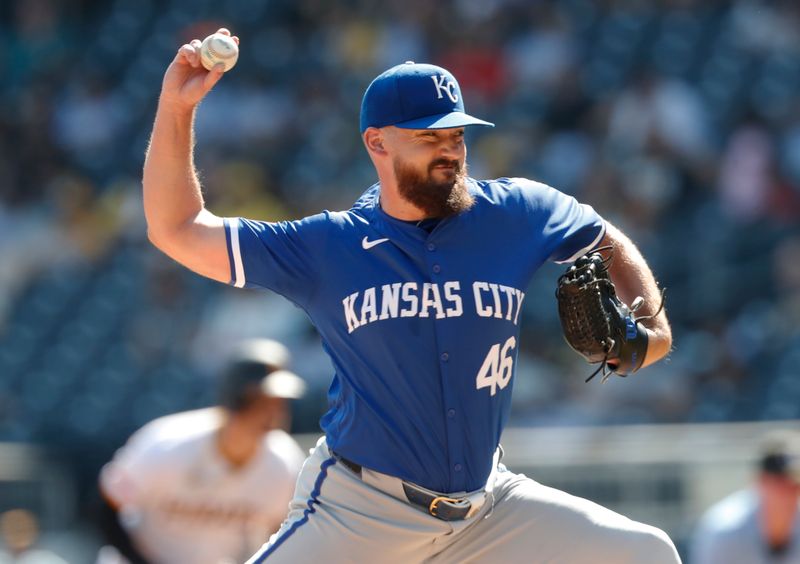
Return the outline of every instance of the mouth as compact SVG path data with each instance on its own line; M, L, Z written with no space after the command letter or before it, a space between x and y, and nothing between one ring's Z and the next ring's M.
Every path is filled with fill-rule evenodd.
M458 172L460 168L457 162L438 161L433 163L430 167L430 170L433 171L437 170L450 173L454 173Z

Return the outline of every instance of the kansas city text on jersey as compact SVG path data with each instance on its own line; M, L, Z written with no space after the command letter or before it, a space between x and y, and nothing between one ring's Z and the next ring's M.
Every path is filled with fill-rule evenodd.
M342 300L345 318L349 333L367 324L377 321L400 317L433 317L437 319L462 316L464 312L461 283L457 281L449 281L442 283L398 282L370 288L350 294ZM472 283L469 295L474 301L476 314L481 317L492 317L506 320L518 324L521 307L526 293L516 288L496 283L477 281Z

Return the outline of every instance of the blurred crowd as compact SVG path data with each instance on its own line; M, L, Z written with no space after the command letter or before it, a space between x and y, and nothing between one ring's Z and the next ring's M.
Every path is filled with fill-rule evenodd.
M545 268L527 293L513 415L518 425L760 420L800 417L800 331L800 4L791 0L532 1L526 0L364 0L116 1L15 0L0 7L0 69L0 278L0 440L44 441L86 454L83 464L94 470L130 431L155 416L209 402L207 379L226 348L238 338L261 336L285 341L314 390L297 412L296 430L315 431L331 372L317 338L302 313L270 294L233 290L185 272L148 245L141 211L140 171L163 72L180 44L226 25L241 38L241 59L200 106L197 118L197 162L209 207L219 214L275 220L347 207L376 179L357 132L360 99L370 80L385 68L407 60L445 65L460 81L469 111L497 123L496 129L468 133L469 163L473 177L524 176L544 181L590 204L636 240L666 291L666 306L674 328L675 348L670 360L631 378L588 387L582 381L591 371L561 340L553 292L559 268Z

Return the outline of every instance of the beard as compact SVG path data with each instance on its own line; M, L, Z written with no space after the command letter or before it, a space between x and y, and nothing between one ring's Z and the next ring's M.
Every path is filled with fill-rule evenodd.
M471 208L475 200L469 192L466 184L467 172L465 163L462 168L460 161L447 159L436 159L429 164L425 174L396 158L394 162L394 171L396 176L401 197L423 211L426 218L444 218L456 215ZM434 180L433 176L434 168L440 165L452 166L452 171L446 173L447 179L440 181Z

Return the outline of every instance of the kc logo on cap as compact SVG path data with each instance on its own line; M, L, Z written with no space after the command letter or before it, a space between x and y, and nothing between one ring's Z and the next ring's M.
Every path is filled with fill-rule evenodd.
M360 129L362 133L369 127L385 127L390 125L406 129L441 129L461 127L473 125L490 126L495 124L474 117L466 113L459 85L454 76L444 68L428 64L419 64L409 61L389 69L374 79L367 89L362 100L360 120Z
M457 85L454 81L449 81L445 84L446 77L443 75L431 76L434 83L439 99L443 98L442 94L445 93L451 100L454 103L458 102Z

